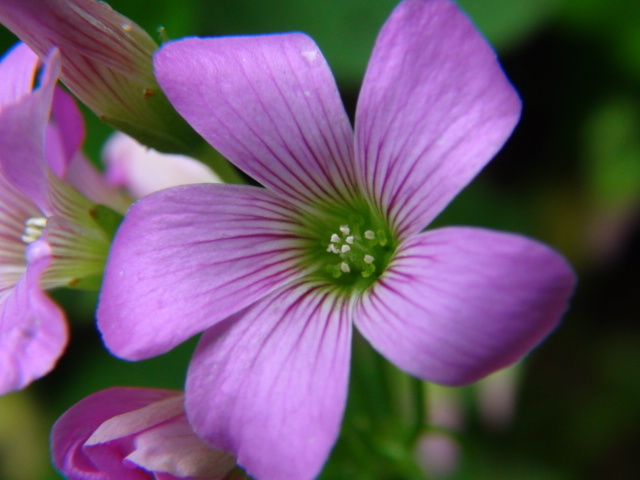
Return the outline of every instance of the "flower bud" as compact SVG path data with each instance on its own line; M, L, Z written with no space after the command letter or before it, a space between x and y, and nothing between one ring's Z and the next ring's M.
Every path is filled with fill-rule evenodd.
M105 166L105 174L106 180L109 184L122 188L135 198L139 198L159 190L179 185L202 183L220 183L221 179L205 164L187 156L172 154L163 154L152 149L146 148L134 139L120 132L115 132L104 145L102 155Z
M141 388L116 387L98 392L82 400L66 412L55 424L52 431L52 450L54 463L62 473L72 480L84 480L88 478L98 478L106 480L148 480L163 479L234 480L249 479L236 464L234 457L224 452L211 448L194 434L184 413L182 392Z
M139 26L114 10L106 3L95 0L3 0L0 4L0 22L12 31L43 59L54 45L60 50L62 59L61 79L71 91L107 124L132 136L144 144L164 152L187 153L201 142L200 138L175 111L159 87L153 73L152 56L157 47L153 39Z

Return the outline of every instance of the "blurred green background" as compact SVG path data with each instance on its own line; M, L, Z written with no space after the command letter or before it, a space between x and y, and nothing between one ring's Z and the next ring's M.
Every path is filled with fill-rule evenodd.
M579 284L571 309L560 328L520 365L478 385L454 390L416 384L356 339L349 403L342 434L321 478L349 480L434 478L511 480L636 479L640 470L640 267L640 106L640 2L636 0L460 0L461 5L497 50L506 72L522 96L524 107L522 120L505 148L437 220L437 224L476 225L524 233L554 246L569 258L579 275ZM134 364L115 359L104 349L93 324L94 295L57 291L54 296L68 307L73 339L55 371L24 391L0 397L0 478L6 480L60 479L48 462L48 432L56 417L84 396L115 384L181 389L194 340L159 358ZM346 106L352 115L366 63L378 30L396 2L392 0L220 0L145 1L115 0L108 3L153 34L162 25L170 37L303 31L315 38L335 72ZM110 131L88 112L87 153L98 163L100 147ZM423 413L415 409L416 400L436 426L425 431L415 426ZM0 27L0 45L5 51L16 39Z

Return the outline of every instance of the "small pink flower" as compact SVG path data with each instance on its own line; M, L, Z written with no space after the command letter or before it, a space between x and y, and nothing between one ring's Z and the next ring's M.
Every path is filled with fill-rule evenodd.
M54 463L60 471L72 480L169 480L186 479L209 480L239 480L248 478L236 465L235 459L231 455L211 448L194 435L184 412L182 392L153 389L116 387L92 394L69 409L54 425L51 438Z

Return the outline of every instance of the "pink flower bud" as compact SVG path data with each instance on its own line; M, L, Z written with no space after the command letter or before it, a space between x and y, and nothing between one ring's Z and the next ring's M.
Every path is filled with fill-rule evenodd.
M52 433L52 449L54 461L59 470L72 480L85 480L91 478L103 480L171 480L175 479L222 480L239 480L248 478L236 464L234 457L224 452L216 450L207 445L194 434L184 413L182 392L141 388L116 387L98 392L82 400L66 412L54 425Z
M71 91L106 123L131 135L143 143L161 151L186 152L200 141L198 136L175 111L162 92L153 74L152 55L157 48L156 43L141 27L112 9L107 3L94 0L3 0L0 4L0 22L11 30L43 59L54 46L60 50L62 59L61 79Z

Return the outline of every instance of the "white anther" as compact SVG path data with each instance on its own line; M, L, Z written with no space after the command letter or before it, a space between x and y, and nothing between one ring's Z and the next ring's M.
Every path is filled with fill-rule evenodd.
M336 234L333 234L330 239L331 242L336 243L340 243L341 241L340 237Z
M346 241L346 243L353 245L354 241L354 236L348 236L345 241Z
M364 232L365 239L366 238L370 240L372 240L375 238L375 234L372 230L368 230Z
M19 237L24 243L28 244L33 242L39 239L45 227L46 227L47 219L43 217L34 217L30 218L24 222L25 228L23 234Z
M37 239L41 234L43 229L35 227L27 226L24 231L24 236L31 238Z
M24 225L27 227L38 227L42 228L46 227L47 219L43 217L32 217L25 221Z
M334 244L330 244L328 248L327 247L327 251L331 253L338 254L340 253L340 251Z
M364 262L368 264L372 264L374 260L374 257L368 254L364 256Z
M339 228L343 235L349 235L350 233L350 229L347 225L343 225L339 227Z
M344 262L341 262L340 267L341 271L345 273L349 273L350 272L350 268L348 264Z
M351 250L350 246L348 245L343 245L341 248L341 252L344 253L345 253Z

